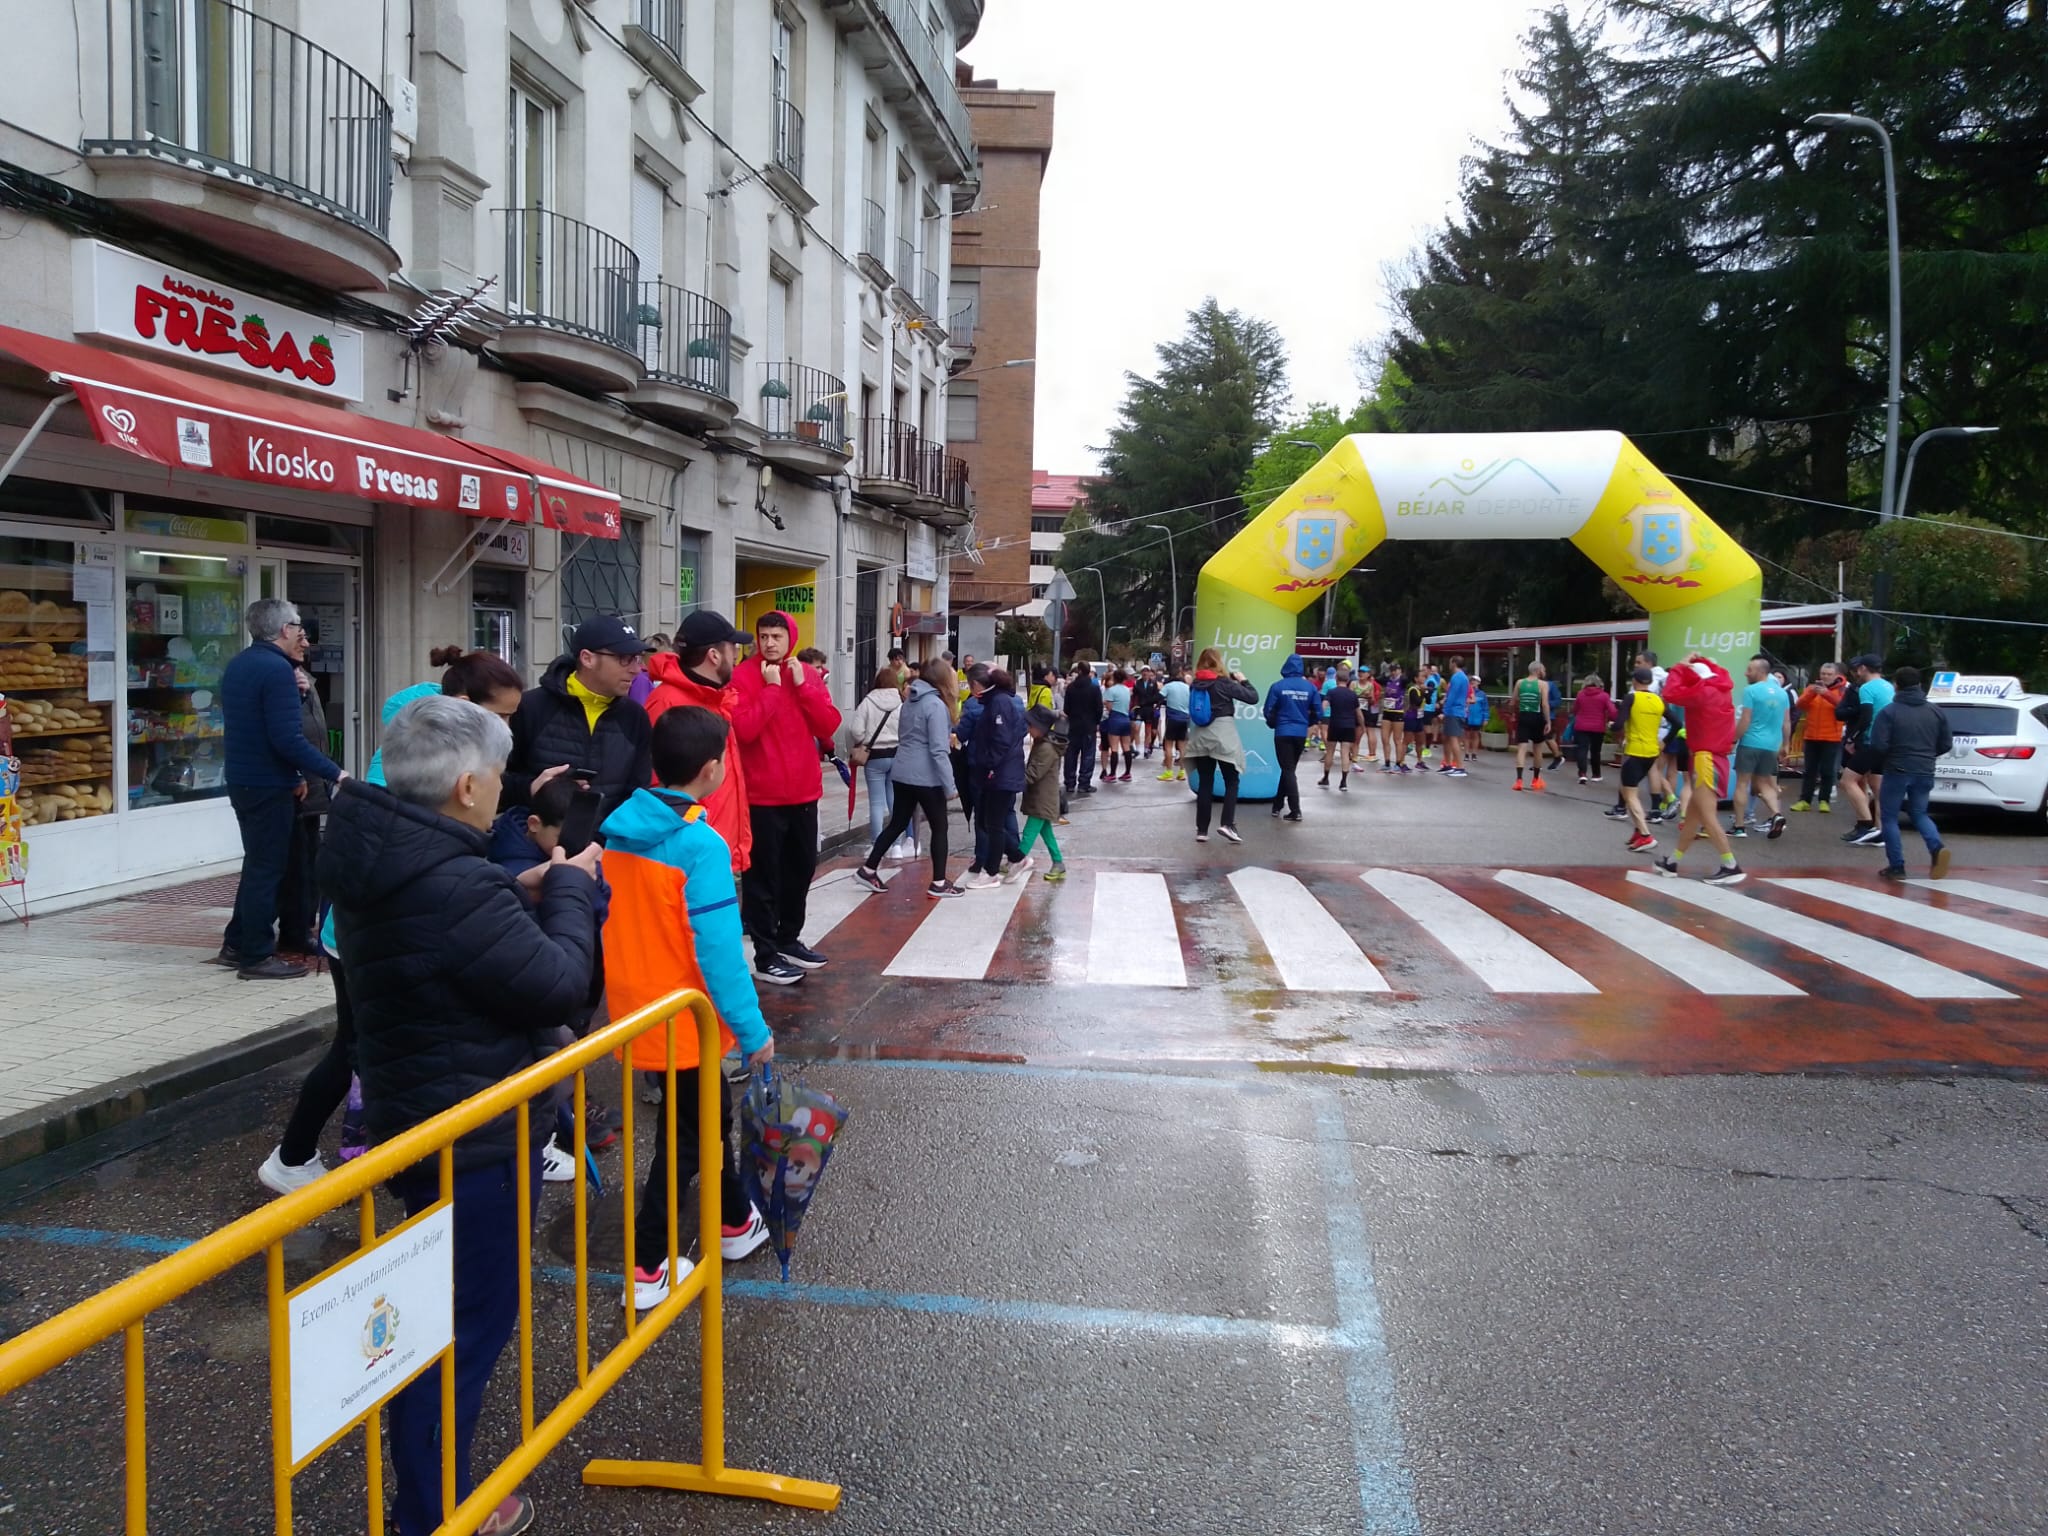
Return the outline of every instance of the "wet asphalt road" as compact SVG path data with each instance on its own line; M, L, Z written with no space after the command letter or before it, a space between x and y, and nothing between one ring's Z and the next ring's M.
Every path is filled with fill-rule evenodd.
M1476 1067L1370 1074L1256 1071L1197 1046L1096 1067L1017 1061L826 1061L808 1070L855 1110L782 1291L768 1260L737 1267L728 1320L731 1462L842 1482L846 1499L832 1516L579 1484L587 1457L695 1457L694 1325L679 1323L529 1484L547 1532L1426 1533L1430 1536L2048 1532L2047 1097L2034 1074L1669 1075ZM280 1068L0 1177L0 1332L11 1333L246 1210L297 1078ZM165 1313L150 1329L153 1529L269 1530L260 1269L246 1268ZM118 1529L118 1353L105 1349L0 1406L0 1536ZM1071 977L1024 981L997 971L984 981L898 983L895 1014L1062 1021L1116 1011L1173 1014L1197 1038L1216 999L1139 989L1109 1001ZM1076 814L1070 856L1190 867L1221 850L1168 849L1143 817L1179 818L1158 785L1155 808ZM1608 838L1563 797L1530 811L1494 787L1462 826L1493 849ZM361 1530L359 1439L297 1480L301 1531ZM1382 863L1444 829L1375 794L1341 813ZM543 1405L569 1377L570 1294L547 1279L536 1286ZM336 1214L293 1247L294 1283L345 1254L354 1223ZM771 1001L792 1045L831 1032L823 989ZM495 1381L478 1454L492 1464L516 1431L510 1364ZM1967 860L1994 869L2039 846L1999 828ZM562 1252L560 1189L543 1206L544 1244ZM1446 999L1438 1026L1456 1032L1465 1004ZM595 1347L616 1336L615 1316L596 1317ZM1302 1032L1325 1002L1291 1004ZM1816 835L1800 864L1826 864Z

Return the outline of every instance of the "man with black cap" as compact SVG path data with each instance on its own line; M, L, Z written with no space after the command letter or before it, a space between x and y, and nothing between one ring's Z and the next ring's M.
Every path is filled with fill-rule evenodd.
M501 807L527 804L534 778L552 768L565 765L578 780L601 796L600 822L637 789L651 783L651 729L646 711L627 696L650 648L622 618L603 614L586 620L574 631L568 651L549 666L539 685L526 693L512 719L513 749L504 773Z
M701 608L685 617L676 635L676 653L658 653L650 659L647 670L656 683L645 704L651 727L670 709L683 704L704 708L732 723L739 696L731 681L743 647L752 638L732 625L722 614ZM734 875L743 875L750 865L753 840L743 759L739 752L727 752L725 776L719 787L700 801L709 823L724 839L730 851Z

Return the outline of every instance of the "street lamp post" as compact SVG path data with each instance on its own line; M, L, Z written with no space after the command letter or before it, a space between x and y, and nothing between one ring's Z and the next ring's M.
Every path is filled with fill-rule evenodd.
M1966 437L1996 433L1999 429L1995 427L1939 427L1919 433L1910 445L1900 486L1894 516L1905 517L1916 458L1922 446L1931 440L1949 437Z
M1169 546L1172 606L1171 611L1172 615L1171 626L1173 633L1169 635L1169 662L1177 651L1179 610L1177 575L1177 561L1171 528L1162 524L1146 524L1146 528L1166 533Z
M1807 125L1872 134L1879 142L1883 158L1889 254L1889 366L1886 436L1880 511L1881 521L1897 516L1895 500L1901 388L1901 271L1895 172L1892 142L1887 129L1876 119L1855 114L1823 113L1808 117Z

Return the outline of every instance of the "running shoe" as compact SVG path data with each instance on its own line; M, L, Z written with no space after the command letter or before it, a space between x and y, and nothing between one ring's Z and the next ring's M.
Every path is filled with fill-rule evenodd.
M1820 800L1815 807L1818 813L1825 814L1831 814L1831 808L1830 803L1826 800Z
M1781 814L1773 817L1767 825L1765 834L1768 839L1774 840L1782 836L1788 825L1785 816Z
M878 893L887 892L887 884L876 871L869 869L864 865L857 868L854 874L855 883L870 891Z
M1454 767L1445 771L1447 776L1461 779L1469 777L1468 771L1461 767Z
M1284 819L1289 822L1298 823L1303 821L1303 816L1301 812L1297 810L1288 812Z
M750 1205L748 1219L737 1225L721 1225L721 1257L728 1262L742 1260L761 1248L769 1239L768 1229L758 1208Z
M1317 787L1326 788L1330 788L1330 781L1326 773L1318 782Z
M1524 780L1518 777L1513 786L1513 790L1517 792L1524 792L1526 788Z
M1543 780L1540 775L1533 778L1531 784L1531 790L1538 792L1543 792L1546 787Z
M1629 820L1629 814L1626 808L1618 805L1610 807L1602 813L1606 819L1615 820Z
M926 895L931 899L939 899L963 896L966 892L959 884L948 881L943 883L928 884Z
M965 891L974 891L992 889L1001 885L1002 881L996 875L978 871L968 875L962 884Z
M1340 777L1337 787L1340 792L1348 792L1348 775Z
M1043 878L1046 883L1061 883L1067 878L1067 872L1063 863L1056 863L1045 872Z
M1132 781L1132 772L1127 768L1120 776L1117 781L1121 783L1128 783Z
M1205 832L1198 832L1195 837L1196 843L1207 843L1209 840L1209 834Z
M1184 781L1187 779L1186 769L1182 768L1176 770L1174 776L1177 781Z
M1946 878L1951 862L1951 850L1945 845L1936 850L1932 856L1931 877L1938 880Z
M1746 878L1746 872L1738 865L1724 865L1716 869L1706 880L1706 884L1730 886L1742 883Z
M576 1177L576 1165L573 1155L568 1151L558 1146L554 1136L550 1136L541 1152L542 1177L544 1182L552 1183L569 1182Z
M1589 778L1585 775L1579 775L1577 783L1583 787L1589 783Z
M1029 855L1019 860L1011 862L1004 871L1001 877L1002 884L1011 884L1028 879L1035 862Z
M1795 813L1805 813L1811 810L1811 805L1807 800L1803 799L1791 805L1791 811Z
M1218 827L1218 835L1225 840L1234 844L1241 844L1243 840L1241 836L1233 826L1226 825Z
M1879 877L1894 882L1905 882L1908 877L1908 871L1904 865L1889 865L1879 870Z
M1880 846L1883 842L1883 836L1881 828L1873 826L1854 840L1854 845L1861 846Z
M284 1163L279 1145L258 1169L257 1178L264 1187L279 1195L289 1194L309 1186L329 1171L317 1152L306 1163L295 1165Z
M1627 850L1633 852L1644 853L1654 849L1658 846L1657 840L1647 834L1635 834L1630 837L1626 845Z
M804 980L805 972L778 955L763 959L757 957L753 969L754 976L759 980L782 986L794 985Z
M1405 762L1398 766L1397 773L1405 775L1410 774L1413 770Z
M780 947L779 953L782 958L806 970L813 970L821 968L829 962L827 957L799 941L786 944Z
M1172 781L1176 776L1175 771L1169 768L1159 773L1156 777L1158 781Z
M1658 857L1654 862L1653 867L1659 875L1670 878L1679 878L1682 872L1676 860L1669 856Z
M1725 830L1730 838L1747 838L1750 834L1750 828L1745 824L1738 823L1730 826Z
M665 1261L651 1269L635 1266L631 1275L633 1302L636 1311L646 1311L660 1304L670 1293L669 1264ZM687 1275L693 1266L690 1260L682 1258L679 1262L681 1275Z
M1841 835L1840 841L1849 844L1859 843L1868 831L1874 830L1873 825L1869 823L1857 821L1849 831Z

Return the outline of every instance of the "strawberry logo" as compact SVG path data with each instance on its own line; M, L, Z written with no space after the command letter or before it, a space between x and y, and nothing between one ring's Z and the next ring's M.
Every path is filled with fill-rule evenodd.
M316 335L309 341L307 358L308 376L315 383L324 386L333 384L336 377L331 339L324 335Z

